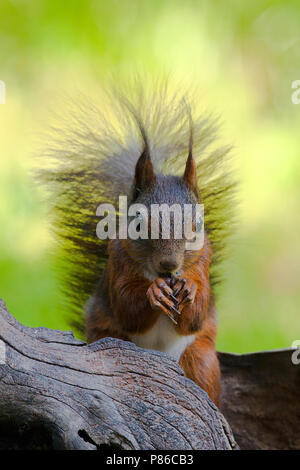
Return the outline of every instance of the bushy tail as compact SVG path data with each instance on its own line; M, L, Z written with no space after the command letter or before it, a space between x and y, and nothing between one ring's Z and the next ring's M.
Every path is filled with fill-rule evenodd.
M149 89L136 84L121 92L115 90L103 93L92 100L84 96L77 97L75 101L65 103L60 111L64 118L59 117L49 133L47 151L42 153L44 160L39 176L47 186L54 216L53 225L60 244L63 261L63 285L73 315L73 325L80 329L83 307L101 276L107 257L107 242L96 238L96 226L99 220L95 215L98 205L105 202L116 204L120 194L129 195L133 178L135 165L143 146L139 127L141 123L146 132L155 171L181 175L184 168L189 142L190 118L193 122L193 154L197 164L200 191L205 213L205 227L213 247L214 255L211 274L212 284L216 282L218 275L218 265L224 254L226 237L231 232L233 182L227 158L229 147L218 147L216 143L217 120L197 114L194 97L173 91L165 82Z

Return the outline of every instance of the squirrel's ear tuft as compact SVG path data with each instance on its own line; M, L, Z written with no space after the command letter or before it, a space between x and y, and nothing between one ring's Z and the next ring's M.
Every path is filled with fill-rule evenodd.
M192 154L193 139L192 128L190 133L189 148L189 152L186 164L185 171L183 176L183 180L185 183L189 188L189 189L195 193L198 198L199 194L197 178L197 166Z
M153 167L150 155L147 141L145 141L145 145L144 149L139 158L136 164L135 171L134 187L135 195L137 196L139 192L147 187L154 182L155 182L156 178Z

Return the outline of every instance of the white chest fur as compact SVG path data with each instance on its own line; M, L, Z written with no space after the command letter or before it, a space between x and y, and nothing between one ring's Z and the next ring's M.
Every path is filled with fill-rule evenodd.
M176 332L170 319L163 315L161 315L151 330L142 335L137 335L131 336L131 340L139 347L161 351L171 355L175 360L179 361L180 357L187 346L191 344L195 339L195 335L190 335L184 336L180 335Z

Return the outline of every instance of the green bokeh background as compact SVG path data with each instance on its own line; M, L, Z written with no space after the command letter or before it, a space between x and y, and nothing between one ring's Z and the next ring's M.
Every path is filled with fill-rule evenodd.
M36 135L43 129L46 111L50 104L55 108L55 92L74 88L92 93L107 73L130 74L139 71L151 75L166 73L184 83L196 85L204 107L219 114L223 122L221 139L234 144L235 170L240 180L237 215L237 232L230 246L231 256L224 266L224 283L219 289L219 327L218 348L225 351L242 352L273 348L289 347L293 341L300 338L299 290L300 268L299 230L300 106L292 103L292 82L300 78L300 2L255 0L250 2L234 1L158 0L62 1L54 0L2 0L0 4L0 79L7 83L6 105L0 105L0 293L15 317L29 326L45 326L53 328L69 328L63 315L63 300L56 273L56 256L48 225L48 218L41 189L34 185L30 172Z

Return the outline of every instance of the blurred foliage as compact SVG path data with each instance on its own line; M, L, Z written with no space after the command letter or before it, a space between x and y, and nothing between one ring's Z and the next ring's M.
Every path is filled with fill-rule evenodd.
M300 317L298 313L300 300L299 195L300 170L299 145L300 106L291 103L291 83L300 77L300 58L299 35L300 3L296 1L276 1L256 0L247 3L236 0L223 1L177 0L75 0L68 2L53 0L2 0L0 4L0 79L6 83L7 90L6 105L0 105L0 141L1 145L0 178L0 295L17 318L28 325L68 328L63 313L63 298L56 275L57 262L48 226L48 218L41 189L34 185L30 174L35 137L43 127L49 104L55 109L56 91L74 89L96 91L98 84L109 72L119 76L141 71L147 76L166 73L185 85L190 84L199 90L204 109L212 110L222 117L222 140L234 143L235 170L240 180L237 220L237 232L231 244L231 256L224 266L224 283L220 288L218 304L219 318L218 349L239 352L272 348L289 347L300 334Z

